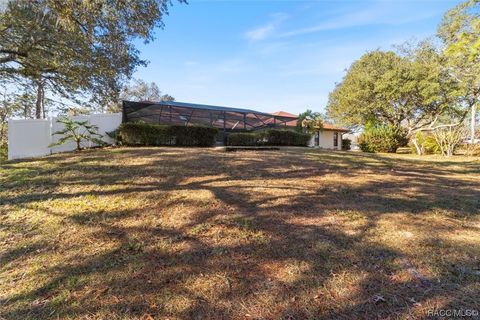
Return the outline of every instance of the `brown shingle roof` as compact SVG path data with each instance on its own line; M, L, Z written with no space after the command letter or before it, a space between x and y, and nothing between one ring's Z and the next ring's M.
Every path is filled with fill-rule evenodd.
M271 114L279 116L292 117L297 117L299 116L291 113L290 113L282 111L277 111L279 112L275 112Z

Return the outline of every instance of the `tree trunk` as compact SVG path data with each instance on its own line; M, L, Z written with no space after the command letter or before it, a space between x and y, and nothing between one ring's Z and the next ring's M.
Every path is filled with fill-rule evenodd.
M446 157L449 157L453 155L453 148L452 146L448 146L446 152Z
M476 111L476 105L474 104L472 104L471 109L471 143L473 144L475 141L475 129Z
M443 143L440 138L438 133L434 130L433 133L433 135L438 145L442 156L445 156L445 153Z
M23 110L24 116L24 118L27 119L31 117L31 113L30 108L26 103Z
M0 145L4 142L4 138L6 123L4 119L2 119L2 122L0 124Z
M415 137L414 139L413 137L412 142L414 145L416 149L418 155L422 155L423 153L423 151L421 147L419 146L417 141Z
M44 115L43 110L44 92L43 85L40 81L38 82L37 83L37 91L36 104L36 108L35 113L36 119L42 119L43 115Z

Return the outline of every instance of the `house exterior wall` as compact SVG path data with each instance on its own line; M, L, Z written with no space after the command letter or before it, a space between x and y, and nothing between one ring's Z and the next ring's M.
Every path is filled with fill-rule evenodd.
M313 134L309 144L310 147L317 147L327 149L330 149L341 150L341 136L342 138L341 132L338 132L337 142L337 146L335 148L334 143L334 132L336 132L336 131L329 131L325 130L323 131L319 131ZM318 132L319 136L319 145L317 146L315 144L315 138Z

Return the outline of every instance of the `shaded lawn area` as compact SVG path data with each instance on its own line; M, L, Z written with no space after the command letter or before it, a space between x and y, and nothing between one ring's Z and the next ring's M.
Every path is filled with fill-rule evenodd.
M296 149L277 151L223 153L208 149L152 148L120 148L88 151L8 163L0 167L0 315L6 319L40 319L73 318L106 319L404 319L426 318L430 309L480 309L480 163L478 159L454 158L446 160L435 157L420 158L408 155L376 155Z

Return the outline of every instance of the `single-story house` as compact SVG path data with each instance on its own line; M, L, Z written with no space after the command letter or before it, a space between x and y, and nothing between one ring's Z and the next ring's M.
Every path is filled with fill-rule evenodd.
M129 122L140 121L157 124L184 125L199 125L217 127L221 133L217 137L219 145L225 143L226 135L232 132L239 132L259 130L267 128L295 128L298 120L298 115L282 111L271 113L261 112L250 109L245 109L171 101L165 101L153 102L145 101L139 102L123 101L122 122ZM342 140L342 134L348 132L348 129L341 128L325 123L322 128L315 132L312 136L309 146L330 149L341 149Z
M341 150L342 146L342 135L350 131L349 129L338 127L328 123L323 123L323 128L315 131L312 135L309 145L311 147L316 147L328 149L332 149ZM282 111L272 113L277 116L288 117L293 117L297 115ZM286 127L296 127L297 123L297 120L293 120L286 122Z

